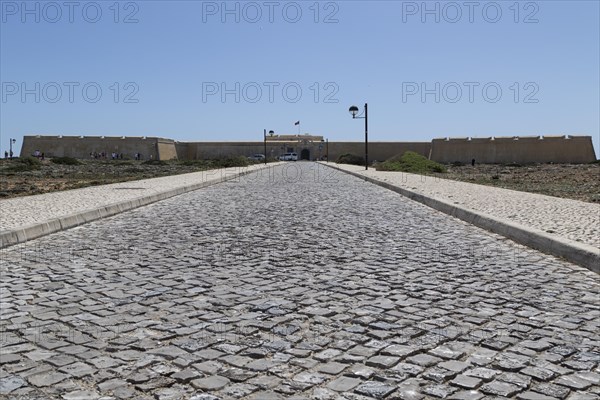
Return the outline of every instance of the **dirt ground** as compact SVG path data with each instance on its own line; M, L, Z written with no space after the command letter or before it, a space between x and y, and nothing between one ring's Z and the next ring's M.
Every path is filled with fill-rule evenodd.
M8 160L1 159L0 164L0 199L14 197L38 194L56 191L66 190L98 185L194 172L209 169L205 166L199 165L186 165L182 163L168 163L164 165L147 165L140 161L118 160L84 160L81 165L70 165L56 164L47 159L41 162L40 166L32 166L21 163L18 159Z
M538 164L517 166L505 165L483 165L447 166L448 172L437 176L450 179L510 189L584 201L589 202L600 203L600 162L591 164Z
M1 160L0 162L0 199L78 188L89 186L194 172L207 169L207 166L199 163L171 162L160 165L147 165L140 161L120 160L86 160L80 165L69 165L55 164L46 159L38 166L25 166L18 160ZM437 175L443 178L499 187L591 202L600 203L600 163L575 165L571 164L543 164L516 166L502 165L448 166L448 172Z

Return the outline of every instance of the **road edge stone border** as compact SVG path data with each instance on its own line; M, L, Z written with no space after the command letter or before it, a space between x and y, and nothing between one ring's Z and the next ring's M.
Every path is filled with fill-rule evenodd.
M321 164L362 179L400 194L410 199L484 229L504 236L516 242L539 251L562 258L596 273L600 275L600 249L593 246L550 235L538 229L524 226L517 223L465 208L394 185L353 171L349 171L327 163L319 163Z
M175 188L160 192L142 196L129 200L104 205L94 208L29 225L0 232L0 249L26 242L47 235L79 226L89 222L116 215L122 212L131 210L182 194L193 191L216 184L225 182L245 175L271 167L278 164L271 164L273 165L262 166L249 170L233 173L221 173L219 177L196 183ZM223 171L226 169L201 171L199 172L210 172Z

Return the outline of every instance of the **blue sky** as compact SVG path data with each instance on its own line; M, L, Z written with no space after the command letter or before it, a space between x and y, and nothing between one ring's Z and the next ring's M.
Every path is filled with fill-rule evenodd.
M111 1L81 2L1 1L0 47L0 79L3 88L0 103L0 152L4 152L13 137L19 150L23 134L162 136L184 141L261 140L262 129L283 133L298 133L295 121L301 120L301 132L323 135L331 140L362 141L363 123L352 120L347 107L369 103L369 139L376 141L427 141L438 136L591 135L598 155L600 134L599 29L600 14L599 1L538 1L456 2L366 1L228 2L184 1Z

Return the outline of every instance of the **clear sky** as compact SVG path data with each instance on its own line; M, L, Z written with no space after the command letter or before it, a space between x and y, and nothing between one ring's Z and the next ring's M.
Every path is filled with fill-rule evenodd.
M351 119L348 106L369 103L369 136L372 141L427 141L436 137L478 137L524 135L592 135L597 155L600 147L600 84L599 1L457 1L296 1L215 1L1 1L0 50L0 79L3 88L0 103L0 150L3 156L11 138L16 138L17 154L25 134L160 136L184 141L261 140L263 128L282 134L298 133L297 120L302 133L323 135L331 140L362 141L364 136L363 122Z

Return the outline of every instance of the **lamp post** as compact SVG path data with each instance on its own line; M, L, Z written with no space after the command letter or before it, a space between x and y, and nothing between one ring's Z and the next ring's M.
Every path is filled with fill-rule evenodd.
M266 129L264 129L263 137L264 141L264 148L265 162L264 160L265 165L267 164L266 153L267 144Z
M265 157L264 162L265 166L267 163L267 131L268 130L264 129L264 157ZM268 134L272 136L274 134L274 130L270 130Z
M321 142L320 144L319 142L319 156L318 161L322 161L322 156L323 142L326 140L322 139Z
M364 117L361 117L362 114L358 115L359 108L356 106L350 106L349 111L352 115L353 119L365 119L365 170L368 170L368 106L366 102L364 106L364 112L363 110Z
M12 146L15 142L16 144L16 139L10 138L9 139L9 154L11 161L13 157L13 153Z
M326 161L328 164L329 160L329 152L328 137L326 140Z

